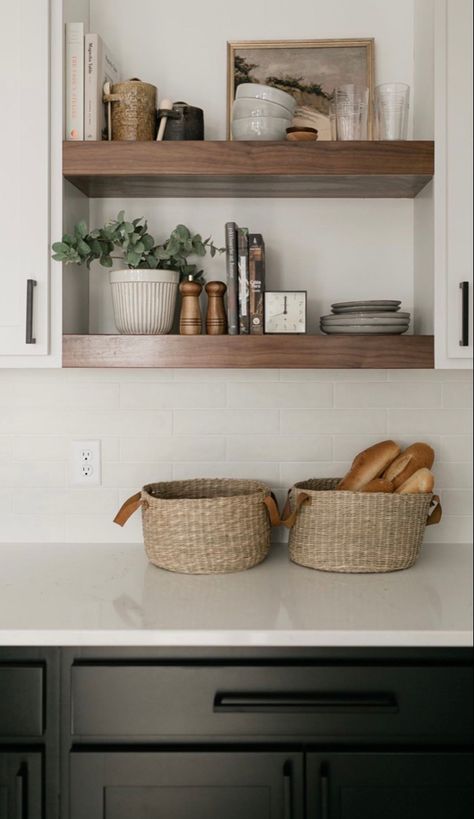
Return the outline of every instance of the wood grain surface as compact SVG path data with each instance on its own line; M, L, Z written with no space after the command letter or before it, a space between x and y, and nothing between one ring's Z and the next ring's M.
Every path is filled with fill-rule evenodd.
M273 335L269 336L182 336L64 335L63 340L63 368L91 367L154 368L330 368L409 368L432 369L434 365L434 336L341 336L306 335L302 336Z
M413 198L432 178L434 171L434 142L428 141L299 142L274 142L178 141L174 142L65 142L63 148L63 175L73 184L90 197L154 197L158 196L215 197L229 196L238 197L370 197Z

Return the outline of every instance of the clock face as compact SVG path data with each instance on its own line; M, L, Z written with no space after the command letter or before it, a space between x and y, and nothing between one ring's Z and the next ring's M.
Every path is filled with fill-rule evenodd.
M306 291L265 291L265 333L306 333Z

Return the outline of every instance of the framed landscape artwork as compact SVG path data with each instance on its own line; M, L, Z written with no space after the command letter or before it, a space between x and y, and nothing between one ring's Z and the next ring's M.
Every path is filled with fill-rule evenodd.
M368 86L369 90L369 106L372 100L374 80L374 38L361 39L228 42L228 137L231 133L232 106L237 86L243 83L259 83L269 85L290 93L297 101L294 123L300 125L310 125L318 129L319 139L331 140L331 131L329 113L331 98L336 87L349 83ZM369 108L369 124L371 121L371 112Z

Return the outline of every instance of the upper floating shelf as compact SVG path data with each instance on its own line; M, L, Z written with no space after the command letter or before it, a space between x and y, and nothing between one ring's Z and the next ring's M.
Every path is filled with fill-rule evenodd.
M385 141L292 143L288 142L173 141L167 142L65 142L63 148L63 173L65 178L90 197L249 197L414 198L431 179L434 172L434 143L430 141Z

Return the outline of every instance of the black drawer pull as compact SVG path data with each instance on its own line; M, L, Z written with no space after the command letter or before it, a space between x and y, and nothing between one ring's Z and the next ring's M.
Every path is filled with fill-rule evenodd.
M391 694L345 694L306 693L302 692L289 694L279 693L243 693L239 694L223 693L217 693L214 702L214 712L255 713L397 713L399 709L395 697Z
M33 323L34 301L34 289L38 283L33 279L28 279L27 284L26 318L26 344L36 344L36 340L33 336Z
M330 819L329 785L329 773L327 765L323 765L321 768L320 782L321 804L321 819Z
M293 804L292 781L292 770L291 763L287 762L284 767L283 774L284 800L284 819L292 819L293 815Z
M27 806L27 798L25 798L25 793L27 786L27 772L25 767L23 764L15 778L15 787L16 809L15 819L28 819Z
M462 336L459 345L463 347L469 346L469 281L464 281L459 283L459 286L462 292Z

